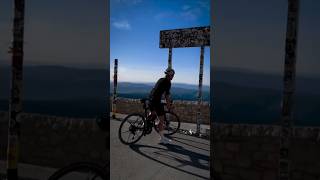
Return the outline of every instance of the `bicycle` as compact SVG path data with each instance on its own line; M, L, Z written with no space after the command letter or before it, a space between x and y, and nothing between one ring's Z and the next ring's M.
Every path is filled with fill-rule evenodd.
M53 173L48 179L49 180L79 180L83 179L88 180L108 180L109 178L109 161L108 161L105 166L100 166L99 164L90 162L79 162L71 164L60 169ZM100 129L104 131L108 132L109 128L109 117L107 113L105 113L101 116L96 118L96 121ZM110 149L109 146L108 136L107 134L106 141L106 150Z
M149 99L144 98L139 101L143 104L144 114L138 113L133 113L126 116L121 123L119 129L118 134L119 138L122 143L127 145L136 143L137 142L144 136L150 134L152 131L153 126L158 133L159 131L158 126L156 122L159 121L157 114L154 116L151 115L151 111L149 105ZM178 116L174 113L170 111L165 110L164 121L164 135L173 135L179 130L180 126L180 120ZM128 136L124 138L124 134L128 134ZM167 104L165 103L160 103L165 106ZM121 130L125 129L125 131ZM128 140L133 140L131 141Z

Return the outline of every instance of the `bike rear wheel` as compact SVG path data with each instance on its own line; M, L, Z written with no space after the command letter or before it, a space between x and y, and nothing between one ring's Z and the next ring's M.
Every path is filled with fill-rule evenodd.
M163 135L172 135L176 133L180 128L180 120L178 116L174 113L173 112L165 111L164 120L165 125L163 133L165 134ZM158 133L159 131L159 129L157 125L155 125L155 128Z
M109 179L106 170L102 167L96 164L87 162L82 162L78 163L75 163L68 166L62 168L57 171L52 175L50 176L48 180L105 180Z
M126 116L125 118L122 122L119 128L118 135L121 142L126 145L133 144L140 140L144 133L145 123L145 118L143 115L136 113Z

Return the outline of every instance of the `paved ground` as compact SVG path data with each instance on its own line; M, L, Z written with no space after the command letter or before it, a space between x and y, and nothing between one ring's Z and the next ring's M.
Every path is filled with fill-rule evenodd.
M134 145L130 146L122 144L118 137L118 129L121 121L111 120L110 144L111 150L110 149L111 179L114 180L123 180L127 179L134 180L163 180L188 179L192 180L201 179L209 179L209 165L210 143L209 141L204 139L178 134L172 136L172 145L164 145L158 144L159 140L158 134L154 131L149 135L145 136Z
M111 119L110 124L110 148L111 146L110 155L111 172L110 177L111 180L149 180L160 180L178 180L183 179L188 180L205 179L209 179L209 166L210 142L207 140L181 134L176 134L171 137L172 141L172 145L162 145L158 144L159 140L158 134L154 131L149 135L145 136L138 142L134 145L130 146L121 143L118 137L118 129L121 121ZM27 164L19 163L19 176L24 177L22 180L43 180L48 178L56 169ZM6 164L4 161L0 161L0 180L4 179L4 175L6 172ZM185 129L189 129L194 130L196 126L192 124L183 123L181 127ZM203 126L205 130L207 126Z
M48 177L56 171L56 169L45 167L37 166L28 164L20 163L19 163L18 167L19 171L18 173L20 177L24 177L19 179L24 180L43 180L48 179ZM4 180L5 179L4 176L6 173L6 162L4 161L0 161L0 180Z

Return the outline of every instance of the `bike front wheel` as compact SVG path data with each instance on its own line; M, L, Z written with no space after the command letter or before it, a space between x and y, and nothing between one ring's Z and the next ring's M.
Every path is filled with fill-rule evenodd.
M82 162L78 163L75 163L60 169L50 176L48 180L97 180L105 180L109 179L106 170L102 167L96 164L87 162Z
M126 145L133 144L140 140L143 135L145 126L145 119L143 115L136 113L126 116L125 118L122 122L119 128L118 135L121 142Z

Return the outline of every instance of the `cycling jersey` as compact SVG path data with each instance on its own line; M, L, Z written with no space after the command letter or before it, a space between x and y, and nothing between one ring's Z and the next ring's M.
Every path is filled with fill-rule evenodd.
M150 98L150 107L151 111L156 111L157 115L159 116L164 115L164 108L162 104L161 103L161 99L163 94L170 95L171 82L169 79L165 78L160 78L157 82L154 87L151 91L149 98Z
M165 92L166 95L170 95L171 81L169 79L165 78L160 78L155 85L150 94L150 97L151 101L155 102L159 102L160 104L162 96Z

